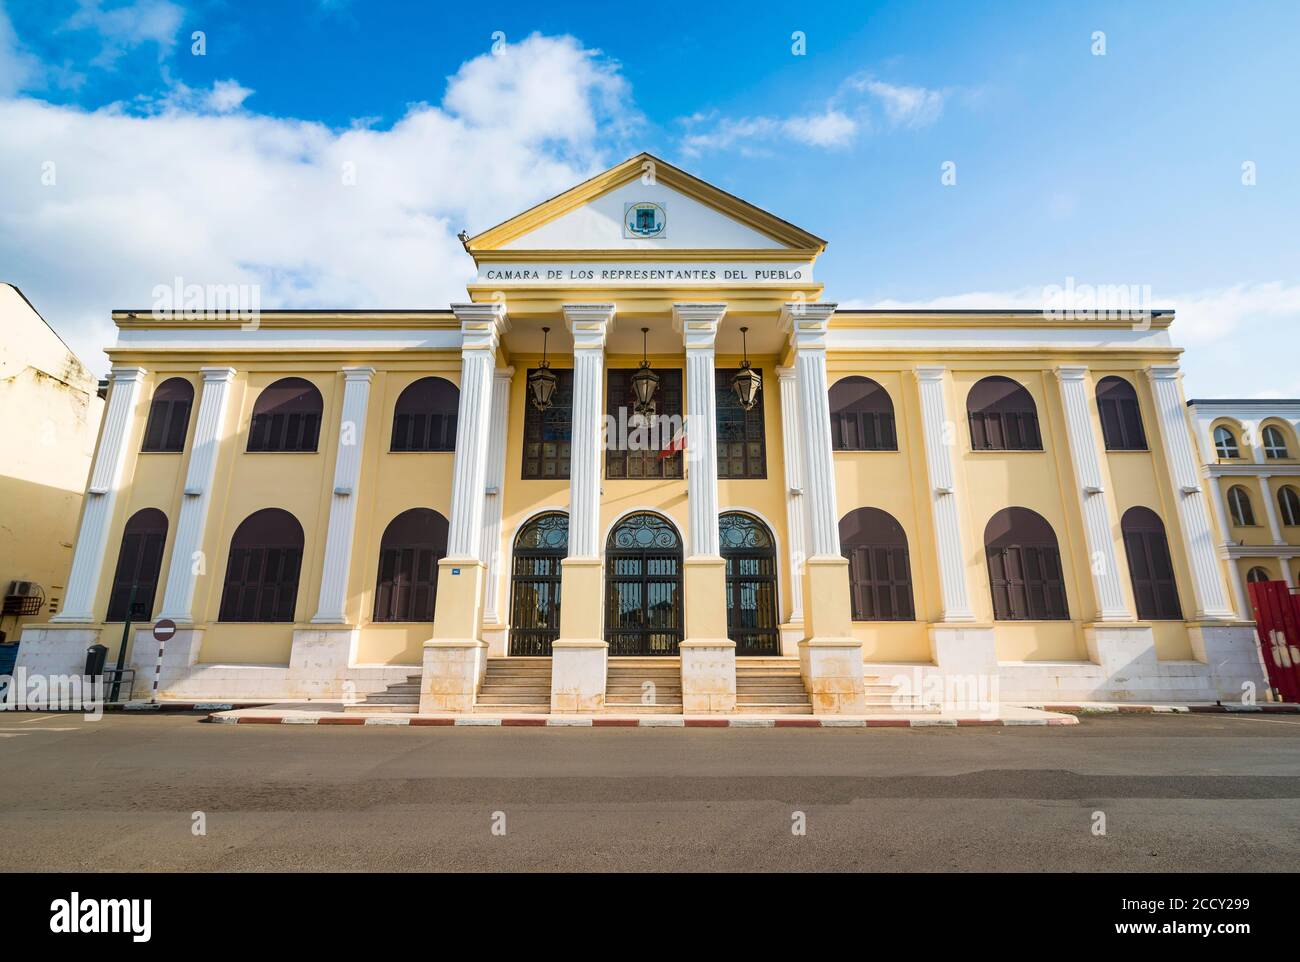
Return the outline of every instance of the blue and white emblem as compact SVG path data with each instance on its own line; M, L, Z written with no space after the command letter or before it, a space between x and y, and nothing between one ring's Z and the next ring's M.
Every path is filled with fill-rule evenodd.
M624 229L624 236L630 238L646 238L663 237L666 226L666 215L664 207L651 201L625 204Z

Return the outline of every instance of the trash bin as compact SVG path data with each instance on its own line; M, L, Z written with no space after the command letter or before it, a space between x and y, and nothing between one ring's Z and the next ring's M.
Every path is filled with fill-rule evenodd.
M108 648L100 643L88 647L85 669L85 676L96 677L102 675L104 671Z

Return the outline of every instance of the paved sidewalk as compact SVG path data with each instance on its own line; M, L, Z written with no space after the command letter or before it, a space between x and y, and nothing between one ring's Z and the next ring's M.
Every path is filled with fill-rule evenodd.
M1264 713L1287 714L1300 713L1300 704L1293 703L1267 702L1255 704L1197 702L1185 703L1126 703L1104 702L1075 702L1067 704L1019 703L1017 706L1051 712L1078 714L1083 713L1118 713L1122 714L1137 713L1173 713L1178 714L1201 713Z
M430 714L374 713L344 712L342 703L296 702L215 712L207 716L210 722L230 724L284 724L313 725L541 727L749 728L942 727L1078 725L1075 715L1018 706L1003 706L997 717L983 717L974 712L901 714L891 713L856 716L768 715L744 714L717 715L617 714Z

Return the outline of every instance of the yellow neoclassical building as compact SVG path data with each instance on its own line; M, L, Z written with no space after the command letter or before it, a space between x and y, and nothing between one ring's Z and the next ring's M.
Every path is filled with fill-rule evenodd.
M138 623L128 655L147 687L158 649L147 626L164 617L180 626L164 653L161 689L170 698L327 698L422 711L860 712L921 700L929 683L977 683L1006 701L1234 699L1264 683L1251 627L1237 608L1181 386L1170 311L1137 318L1051 317L1035 312L844 310L825 297L813 271L825 241L645 153L464 242L478 269L465 303L422 311L281 311L189 318L153 308L115 312L112 383L61 613L25 633L20 659L33 671L78 671L89 643L118 646L128 614Z

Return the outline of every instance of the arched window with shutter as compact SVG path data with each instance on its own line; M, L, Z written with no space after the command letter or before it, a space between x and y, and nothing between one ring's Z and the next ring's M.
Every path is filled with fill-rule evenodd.
M1122 451L1144 451L1148 449L1137 394L1132 385L1125 379L1115 376L1101 378L1097 385L1096 396L1106 450Z
M1059 548L1053 528L1040 514L1022 507L1010 507L995 514L986 525L985 542L995 620L1069 620L1069 614Z
M1035 403L1029 392L1016 381L1004 376L991 376L982 379L971 388L967 398L972 450L1043 450Z
M378 622L433 622L438 584L438 562L447 554L448 520L436 511L426 508L413 508L399 514L388 524L381 539L379 569L377 577L373 621Z
M1289 448L1286 437L1282 429L1276 425L1268 425L1263 428L1262 437L1266 458L1273 460L1286 459L1290 458Z
M897 442L894 409L889 393L876 381L860 376L850 376L837 381L829 390L829 401L833 449L845 451L897 451Z
M856 621L910 621L915 619L914 600L906 532L892 515L878 508L862 507L849 512L838 522L842 553L849 560L852 618Z
M238 527L232 536L219 614L219 621L275 623L294 621L304 542L303 529L295 517L287 511L276 508L265 508L250 514Z
M153 396L147 421L142 451L153 453L177 453L183 451L193 402L194 392L192 384L186 378L172 377L159 385Z
M1213 435L1217 458L1223 459L1236 459L1240 457L1240 452L1236 436L1230 428L1220 425L1214 429Z
M1234 526L1246 527L1255 526L1256 523L1251 500L1248 492L1241 485L1232 485L1227 492L1227 500L1231 519Z
M315 452L317 448L323 408L323 402L319 390L308 380L297 376L277 380L262 391L255 403L251 420L247 451L252 452Z
M414 381L401 392L395 404L391 444L390 449L395 452L451 452L455 450L459 397L459 390L454 384L442 378L430 376Z
M1247 573L1247 581L1251 583L1258 583L1267 582L1274 579L1268 570L1262 567L1257 566L1249 569Z
M1145 507L1137 506L1126 511L1121 520L1121 525L1138 617L1143 620L1181 620L1183 616L1164 524L1155 512Z
M159 509L148 508L138 511L129 518L124 529L109 600L106 622L125 622L129 611L132 621L144 621L151 617L161 566L168 526L167 517Z
M1300 494L1294 486L1284 485L1279 489L1277 497L1282 523L1287 526L1300 526Z

